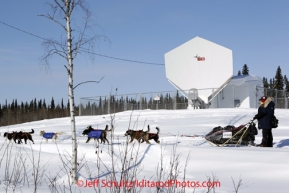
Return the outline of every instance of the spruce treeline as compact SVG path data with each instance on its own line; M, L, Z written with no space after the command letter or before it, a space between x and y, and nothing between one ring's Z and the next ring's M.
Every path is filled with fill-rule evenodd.
M280 90L282 91L289 92L289 84L288 79L286 75L283 76L282 73L282 71L279 65L278 67L274 78L270 78L268 82L268 80L267 78L263 78L263 83L265 88Z
M288 79L286 75L283 76L282 74L282 70L281 69L279 65L276 71L275 77L269 79L269 82L267 78L263 77L263 82L264 88L271 89L279 90L282 91L289 92L289 83ZM239 69L238 74L239 75L248 75L249 73L249 67L246 65L248 64L244 64L242 71L242 73Z
M288 79L286 75L283 76L282 73L280 66L279 65L276 71L275 77L268 79L264 77L263 78L264 93L265 95L273 97L275 102L276 108L289 108L288 100L289 94L289 83ZM242 74L241 73L241 71L238 71L238 75L242 75L246 75L249 74L249 69L247 65L245 63L244 67L243 65Z
M46 99L42 100L43 99L37 100L36 98L28 102L18 102L16 98L10 103L12 104L8 104L6 99L5 104L0 104L0 126L4 126L23 123L28 122L41 120L46 119L65 117L69 116L69 102L65 105L62 98L61 104L55 104L53 97L48 105L45 100ZM78 113L78 109L76 107L77 111Z
M16 124L47 119L66 117L70 116L69 107L69 102L65 105L62 99L60 104L55 104L54 98L47 104L45 100L37 100L36 98L28 102L23 102L19 103L15 98L10 105L6 100L5 104L0 105L0 126L4 126ZM121 112L125 110L139 110L140 106L140 102L134 98L122 97L118 98L115 96L111 96L109 101L106 97L103 99L100 97L97 103L93 103L89 102L81 106L82 115L98 115L110 113L114 113ZM152 98L142 97L142 109L173 109L174 101L174 97L168 93L164 95L160 94L160 99L161 100L157 101ZM177 91L176 98L176 108L179 109L186 108L187 99L182 96L181 97ZM79 113L79 108L77 105L75 108L75 114L78 115ZM107 109L110 107L110 110Z
M175 96L171 96L169 92L165 94L161 93L159 96L159 100L155 100L153 97L141 97L141 101L134 98L129 98L128 96L124 97L122 96L118 97L112 95L109 100L106 97L102 99L101 97L98 99L84 100L88 102L82 104L79 107L79 111L81 111L81 115L100 115L104 114L122 112L128 110L138 110L149 109L153 110L160 109L183 109L187 108L187 104L188 100L184 96L180 96L178 91Z

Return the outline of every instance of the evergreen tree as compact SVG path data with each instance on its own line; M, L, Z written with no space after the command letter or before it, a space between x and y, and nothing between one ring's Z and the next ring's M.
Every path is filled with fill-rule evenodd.
M87 109L91 109L90 101L89 100L86 106Z
M249 69L247 65L248 64L244 64L242 71L243 76L244 75L248 75L249 73Z
M34 100L30 101L29 108L30 111L32 112L34 108L33 107L34 101L32 101Z
M263 77L263 84L264 88L269 88L269 84L267 78Z
M159 101L156 102L160 103L164 103L164 98L162 93L158 96L160 96Z
M99 104L98 105L101 109L102 105L102 100L100 96L99 100Z
M70 108L70 103L68 98L67 107L68 108Z
M111 96L110 97L110 103L113 104L115 103L115 96L113 95Z
M55 103L53 97L52 98L50 108L50 109L54 110L55 108Z
M144 104L148 105L147 104L147 98L144 98Z
M0 121L3 116L3 111L1 105L0 103Z
M10 107L11 111L14 111L15 106L14 103L14 99L13 99L11 104Z
M21 110L24 111L25 109L25 107L23 102L21 102Z
M19 109L18 108L18 105L17 100L16 98L14 104L15 110Z
M62 108L61 107L59 104L57 104L55 109L58 111Z
M45 109L47 109L46 103L44 98L43 100L42 107Z
M33 104L33 109L37 110L37 101L35 97Z
M289 83L288 79L286 75L284 75L284 79L285 89L286 92L289 92Z
M177 89L176 98L176 102L179 103L180 102L180 98L179 91Z
M29 111L29 105L27 101L25 104L25 112L28 113Z
M284 85L282 73L280 66L278 66L275 77L275 81L274 85L275 83L274 87L275 86L274 88L278 90L282 90L284 89Z
M21 120L21 123L26 122L25 111L25 106L23 102L21 100L21 104L20 108L21 106L20 115L21 119L20 117Z
M63 99L62 97L61 104L61 108L63 111L64 107Z
M42 109L42 101L41 98L38 102L38 109Z
M240 76L241 75L241 71L239 70L237 75Z
M271 89L275 89L275 79L273 77L271 80L270 78L269 85L270 90Z

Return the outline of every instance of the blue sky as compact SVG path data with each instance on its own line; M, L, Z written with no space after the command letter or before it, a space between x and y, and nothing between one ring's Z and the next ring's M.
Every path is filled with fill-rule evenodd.
M169 1L171 0L123 1L109 0L105 1L89 0L90 8L94 16L94 21L98 26L96 32L109 38L110 42L99 42L96 46L95 53L120 58L138 61L164 64L164 54L197 36L198 36L233 50L234 74L241 70L244 64L248 65L250 73L262 77L273 78L279 65L283 75L289 76L289 27L288 22L289 14L288 9L289 1L283 0L270 1L252 0L235 1L229 0L198 0ZM9 103L14 99L25 102L34 99L45 99L48 104L53 96L57 104L63 98L66 102L68 98L68 77L64 67L65 61L55 55L50 61L50 70L46 71L40 60L44 53L44 49L42 45L42 40L9 27L0 23L0 104L5 103L6 98ZM135 63L96 56L93 61L80 55L75 61L74 81L75 85L83 81L104 79L98 84L92 83L81 85L75 89L75 99L77 104L80 97L93 96L103 96L111 93L115 94L115 89L118 88L118 94L136 93L160 91L171 91L175 88L168 82L165 76L165 66ZM48 20L37 15L49 13L49 9L45 4L48 0L26 1L19 0L17 1L2 1L0 8L0 21L44 38L58 38L60 34L59 26ZM81 16L76 14L75 18Z

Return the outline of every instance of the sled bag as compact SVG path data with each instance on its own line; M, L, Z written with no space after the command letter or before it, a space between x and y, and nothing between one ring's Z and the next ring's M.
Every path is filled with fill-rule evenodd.
M277 128L278 126L279 121L273 114L271 117L271 122L272 128Z

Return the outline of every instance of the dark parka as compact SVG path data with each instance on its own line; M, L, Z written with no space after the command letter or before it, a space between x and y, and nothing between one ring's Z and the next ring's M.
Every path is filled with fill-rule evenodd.
M271 116L274 115L275 105L276 104L272 101L275 100L271 97L268 97L264 103L265 104L261 104L258 109L258 114L256 114L253 118L258 120L258 128L261 129L270 129L272 128L271 121Z

